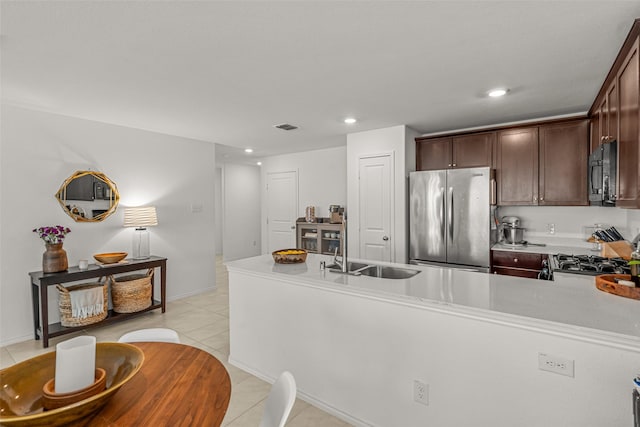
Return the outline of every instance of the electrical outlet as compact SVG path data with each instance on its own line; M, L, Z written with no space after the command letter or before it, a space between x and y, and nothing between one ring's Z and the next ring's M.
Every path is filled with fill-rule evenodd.
M554 235L555 233L555 224L553 223L549 223L547 224L548 234Z
M570 377L574 377L574 360L567 359L556 356L545 354L540 352L538 356L539 368L541 370L548 371L554 373Z
M414 380L413 389L413 397L415 402L423 404L428 406L428 384L425 383L418 380Z
M201 202L193 202L191 205L191 212L194 213L201 213L203 210L203 203Z

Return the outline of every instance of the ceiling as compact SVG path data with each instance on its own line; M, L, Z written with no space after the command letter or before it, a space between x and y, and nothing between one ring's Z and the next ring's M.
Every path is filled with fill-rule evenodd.
M348 133L405 124L422 133L428 133L544 117L585 112L590 107L635 18L640 17L640 1L630 1L252 1L1 1L1 86L3 103L221 144L228 161L256 160L265 156L344 145ZM487 98L486 91L499 86L510 88L509 95L498 99ZM282 131L272 126L283 123L297 125L298 130ZM359 120L352 126L342 122L347 115ZM249 156L242 151L246 146L256 150Z

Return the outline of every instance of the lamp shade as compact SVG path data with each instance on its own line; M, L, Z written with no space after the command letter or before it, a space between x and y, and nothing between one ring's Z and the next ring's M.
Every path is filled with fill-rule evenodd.
M143 228L149 226L155 226L158 224L156 210L155 206L148 207L135 207L125 208L124 217L124 227L134 227Z

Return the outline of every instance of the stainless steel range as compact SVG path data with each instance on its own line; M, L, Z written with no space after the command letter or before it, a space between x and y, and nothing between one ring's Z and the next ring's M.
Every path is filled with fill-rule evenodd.
M570 273L594 276L604 274L630 274L630 268L626 259L620 258L608 258L595 255L579 255L557 254L551 256L551 266L553 271L557 273Z

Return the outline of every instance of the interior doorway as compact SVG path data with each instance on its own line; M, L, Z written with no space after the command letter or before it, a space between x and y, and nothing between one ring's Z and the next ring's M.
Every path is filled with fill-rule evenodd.
M362 259L393 262L392 255L394 251L394 237L392 231L394 206L393 193L393 153L360 157L358 170L359 222L360 227L359 240L359 255Z
M272 252L279 249L296 247L296 226L298 199L298 182L297 171L286 171L286 172L267 173L267 244L268 252Z

